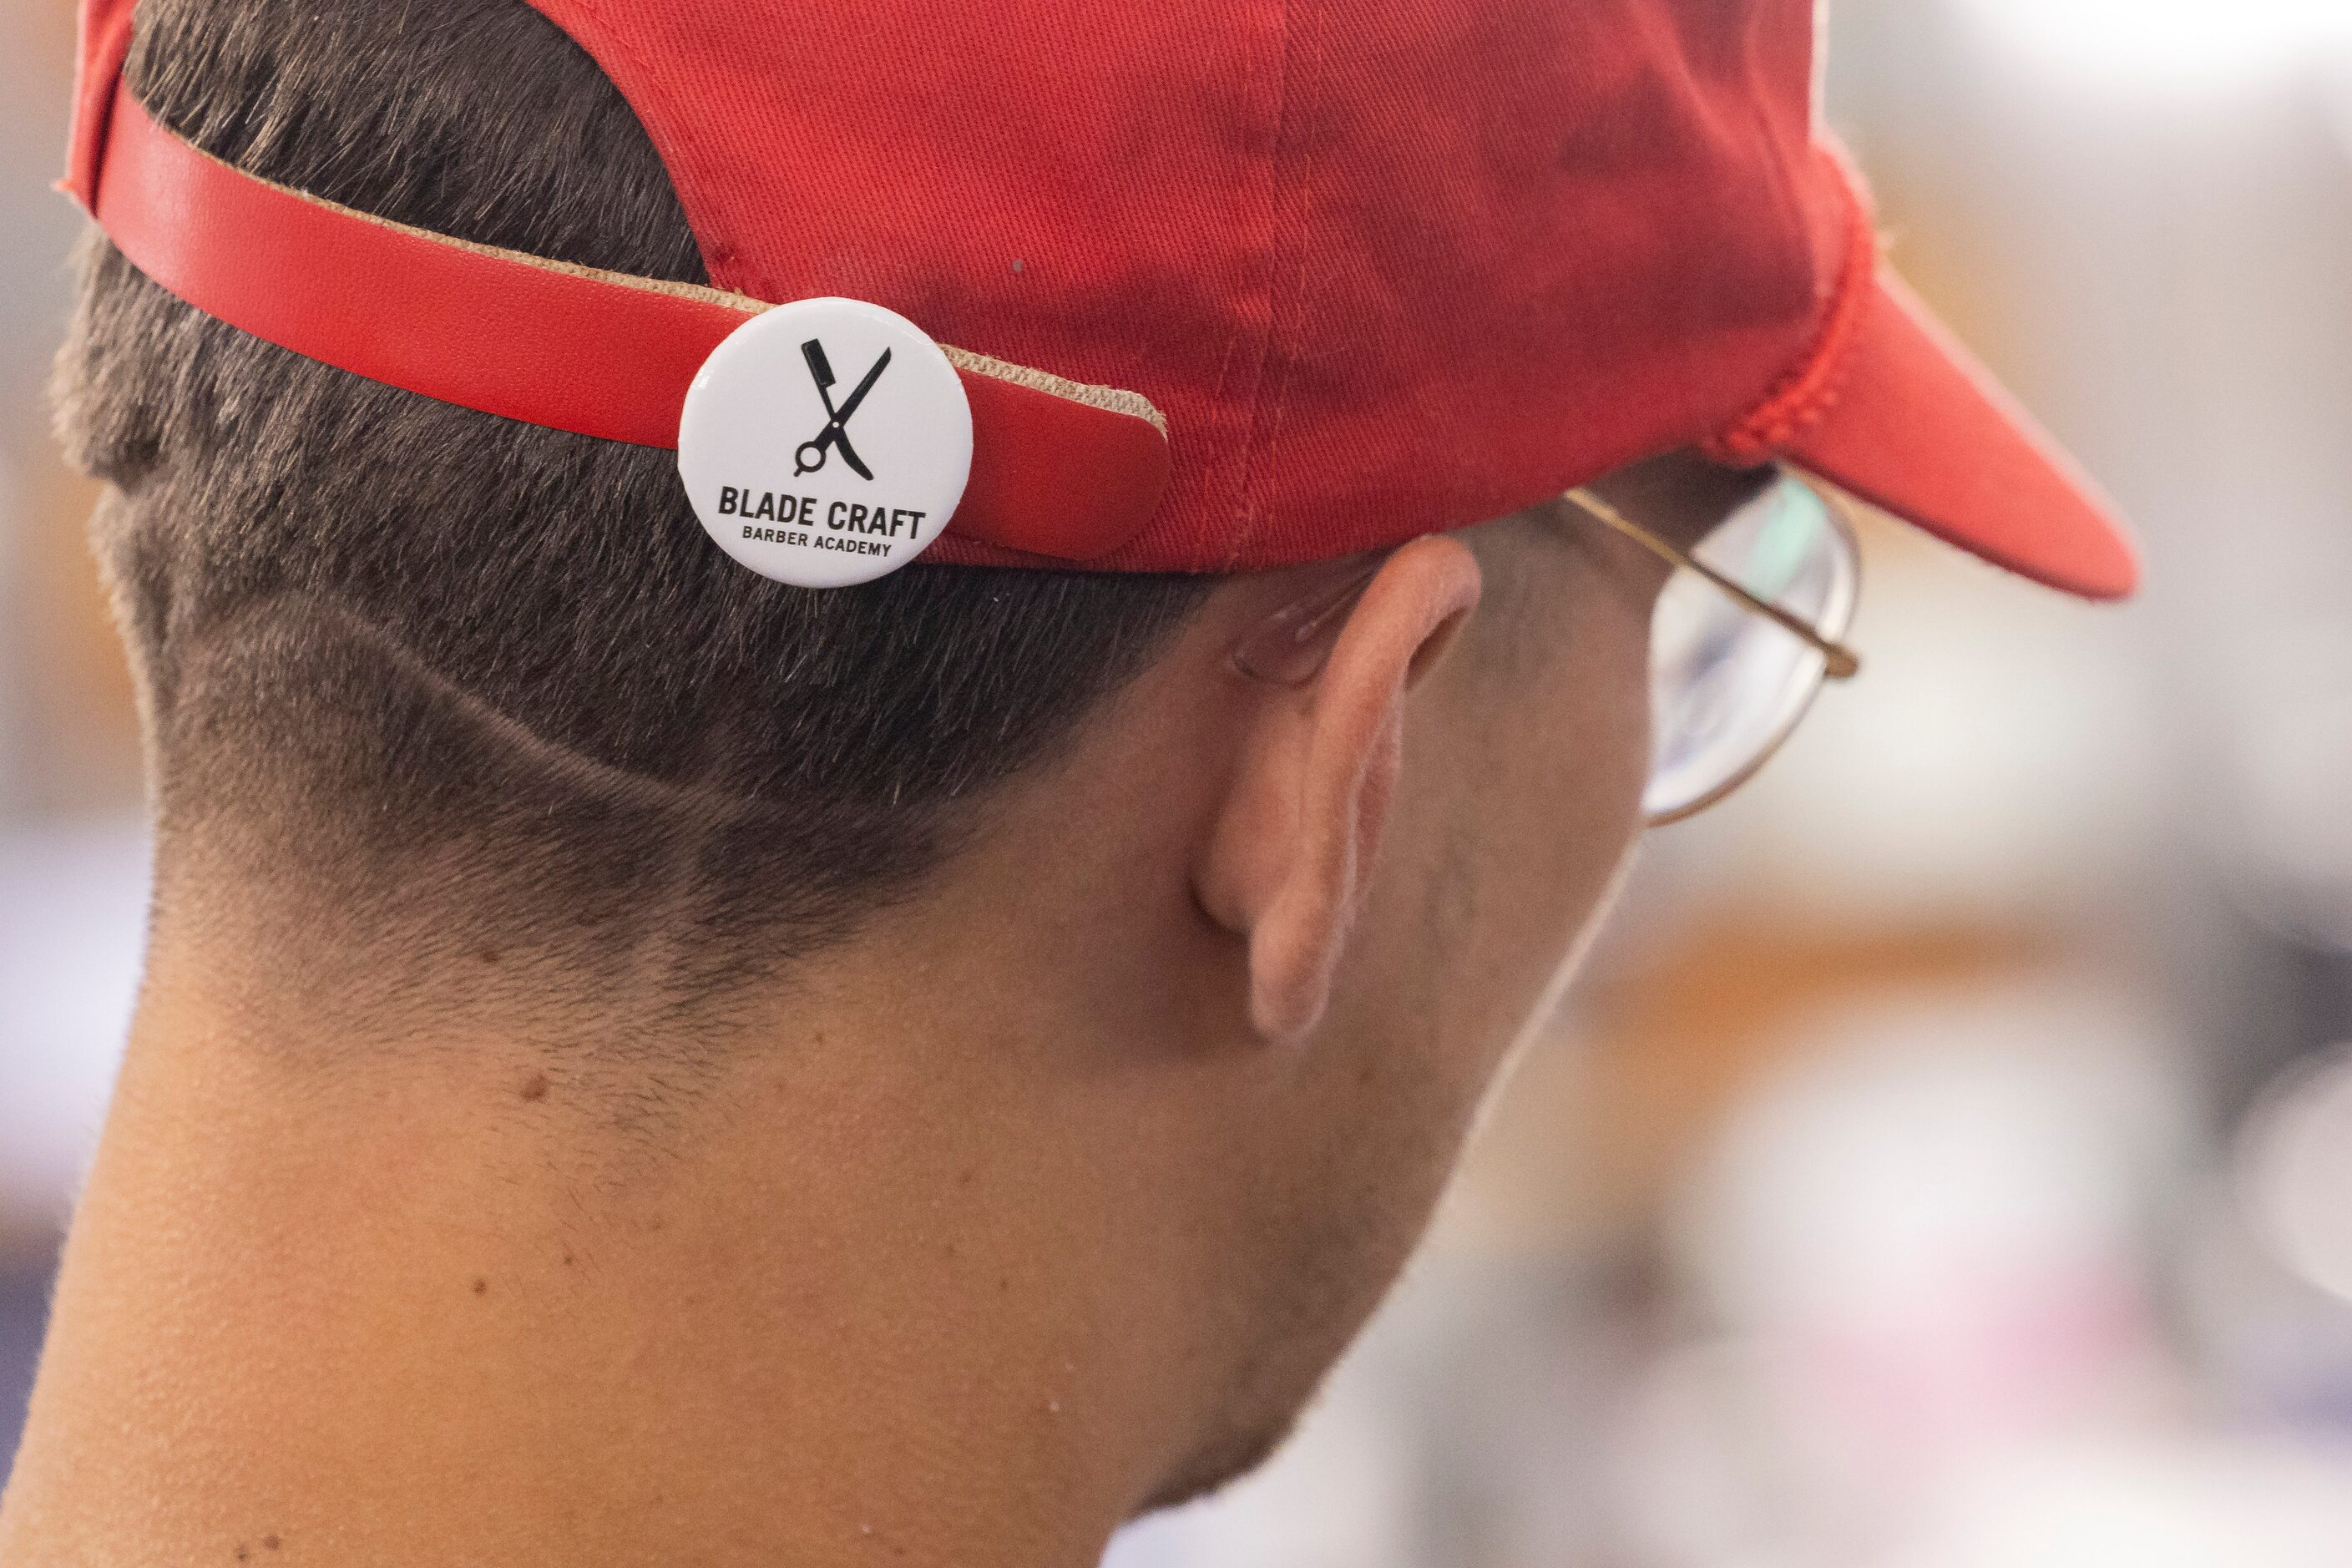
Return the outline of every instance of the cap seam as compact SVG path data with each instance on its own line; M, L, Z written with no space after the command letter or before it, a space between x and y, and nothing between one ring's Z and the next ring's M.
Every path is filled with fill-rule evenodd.
M1272 416L1267 406L1269 383L1276 384L1275 399L1278 416L1278 344L1280 337L1280 296L1284 266L1284 153L1288 144L1294 102L1293 85L1294 13L1289 0L1279 0L1278 8L1280 37L1276 70L1276 100L1272 138L1266 159L1269 199L1265 279L1266 321L1244 429L1239 490L1241 526L1234 530L1224 557L1224 570L1232 571L1264 522L1256 489L1273 442L1271 436L1261 441L1261 428Z
M1833 152L1824 147L1822 153L1834 173L1837 188L1849 210L1846 249L1833 299L1801 362L1780 378L1756 405L1701 447L1710 457L1738 466L1754 466L1788 450L1837 405L1852 347L1860 335L1861 323L1875 285L1880 246L1874 222L1856 176Z
M632 66L635 86L625 86L596 52L549 12L542 0L530 0L534 9L592 58L626 103L660 162L714 286L735 258L731 245L723 237L715 246L688 204L688 191L701 184L681 179L673 163L673 149L664 146L655 132L656 118L676 126L688 118L677 112L673 97L661 86L661 75L619 27L614 26L596 0L575 0L581 12L594 21L602 40ZM679 138L675 150L682 163L698 163L701 158L691 137ZM661 115L649 117L637 102L638 94L660 105Z
M1225 409L1229 405L1228 392L1241 373L1236 362L1245 362L1250 355L1246 342L1253 323L1238 300L1234 330L1225 334L1210 406ZM1258 324L1262 337L1256 352L1257 369L1262 378L1271 331L1272 301L1271 267L1275 239L1274 202L1275 173L1271 150L1265 160L1265 218L1261 256L1265 265L1265 318ZM1219 470L1231 467L1234 476L1230 492L1220 483L1202 482L1213 496L1231 493L1235 511L1245 510L1249 446L1255 410L1255 385L1253 382L1237 445L1230 459L1217 458ZM1269 146L1279 139L1283 90L1283 48L1279 42L1272 53L1274 83ZM1219 422L1220 435L1232 427L1231 415ZM1259 72L1245 69L1244 78L1254 81Z

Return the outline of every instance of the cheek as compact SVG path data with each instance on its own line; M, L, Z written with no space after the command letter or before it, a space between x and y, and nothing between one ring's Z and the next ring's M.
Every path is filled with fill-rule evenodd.
M1444 973L1439 976L1443 1032L1468 1055L1508 1045L1603 907L1641 827L1640 799L1650 760L1646 607L1636 602L1587 602L1549 648L1490 661L1483 686L1501 698L1465 707L1454 745L1462 764L1446 770L1432 808L1443 816L1430 926Z
M1591 602L1560 611L1557 638L1521 637L1499 648L1465 646L1435 675L1408 729L1404 763L1375 880L1336 988L1332 1034L1354 1071L1336 1089L1367 1157L1376 1148L1380 1172L1362 1189L1386 1192L1408 1220L1442 1184L1507 1053L1604 905L1640 826L1639 799L1647 771L1646 613Z
M1317 1130L1309 1194L1278 1211L1293 1237L1327 1237L1318 1270L1336 1290L1384 1284L1422 1231L1511 1046L1605 900L1639 828L1639 797L1647 769L1646 630L1644 622L1593 611L1573 640L1507 667L1470 647L1431 679L1453 687L1419 704L1372 889L1342 963L1332 1015L1301 1089L1317 1108L1298 1123Z

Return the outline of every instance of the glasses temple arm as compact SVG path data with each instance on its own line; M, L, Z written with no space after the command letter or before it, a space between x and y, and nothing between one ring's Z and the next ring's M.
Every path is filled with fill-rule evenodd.
M1771 621L1822 655L1829 679L1849 680L1860 673L1860 658L1853 650L1825 637L1800 618L1753 594L1726 575L1628 520L1612 505L1586 489L1569 491L1565 499L1672 567L1691 570L1753 612Z

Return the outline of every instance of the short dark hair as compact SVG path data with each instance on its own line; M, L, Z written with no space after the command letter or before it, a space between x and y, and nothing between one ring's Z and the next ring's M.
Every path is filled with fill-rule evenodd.
M1081 714L1137 673L1206 593L1203 580L926 566L855 590L804 592L757 578L710 546L686 503L670 454L528 426L400 392L269 346L179 303L93 235L58 384L59 426L74 460L113 487L92 528L142 681L164 850L234 821L260 859L338 874L336 900L399 899L463 866L456 908L589 963L642 939L642 910L697 933L660 978L688 994L840 937L877 903L907 893L951 847L972 799L1071 734ZM622 96L584 52L521 0L143 0L127 85L164 125L247 171L381 216L482 244L654 279L706 283L703 259L658 157Z

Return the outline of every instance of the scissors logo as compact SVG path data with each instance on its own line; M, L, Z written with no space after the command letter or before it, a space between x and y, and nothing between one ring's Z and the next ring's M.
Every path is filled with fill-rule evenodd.
M801 447L796 455L798 476L803 477L824 468L832 453L837 451L849 468L863 479L871 481L875 476L850 443L846 427L892 361L892 352L887 349L845 402L836 406L831 393L837 382L821 341L812 340L803 343L803 353L831 421L817 437Z

